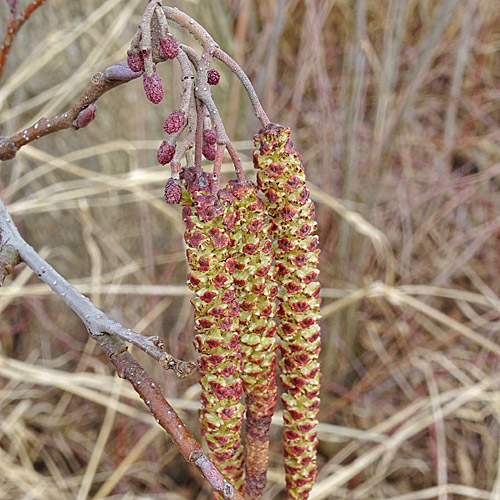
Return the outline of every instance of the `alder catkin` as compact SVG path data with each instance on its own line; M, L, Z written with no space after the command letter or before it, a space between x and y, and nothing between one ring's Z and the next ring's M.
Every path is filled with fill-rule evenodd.
M218 85L218 84L220 80L220 75L218 71L214 69L210 69L209 71L208 69L207 79L207 83L210 85Z
M182 196L182 187L181 183L179 179L175 179L170 177L165 185L164 194L165 199L168 204L176 204L180 203Z
M205 158L210 161L214 161L215 159L216 153L216 149L214 145L208 144L203 144L202 149L202 153Z
M163 99L164 89L163 81L161 77L158 73L154 72L151 75L143 74L143 85L145 92L146 96L151 103L158 104Z
M185 113L181 110L177 109L172 112L167 118L164 123L164 129L167 134L172 134L177 132L187 123L187 119Z
M316 459L317 439L316 428L319 403L320 375L319 363L320 343L320 329L318 323L320 319L320 285L316 280L319 273L317 269L319 252L314 215L314 206L305 183L305 174L299 153L291 141L289 128L271 123L254 137L255 151L253 157L255 168L259 170L257 175L258 185L268 199L267 207L272 220L272 231L276 267L275 276L280 285L278 293L279 304L277 313L280 323L278 330L280 341L281 360L279 364L281 372L280 378L285 391L282 397L283 404L286 484L291 499L307 499L317 474Z
M170 145L167 141L162 141L157 152L157 159L160 164L165 165L170 162L173 158L175 154L176 147L174 145Z
M242 371L241 376L246 397L246 436L245 449L246 493L249 498L256 499L261 497L265 488L268 462L269 434L271 419L275 409L277 400L276 365L276 343L274 338L276 326L273 320L276 310L276 296L278 288L272 276L273 266L273 254L272 243L269 237L269 224L263 201L258 196L258 191L254 183L230 181L228 188L234 198L235 222L231 234L234 244L230 251L235 261L234 283L236 291L236 297L240 304L240 342L242 357Z
M229 253L230 239L227 234L234 224L233 196L225 191L220 191L217 197L210 193L209 174L203 173L197 183L188 183L188 189L183 190L183 219L186 225L185 240L187 247L187 259L190 270L187 281L189 288L196 293L192 301L195 311L195 346L200 355L199 361L200 381L202 389L200 417L201 430L210 451L210 455L224 476L242 493L244 489L243 476L243 454L241 438L241 430L244 408L240 401L242 395L241 366L241 350L239 344L238 325L239 305L235 297L233 278L235 263ZM193 168L182 176L193 177Z
M127 50L127 63L132 72L140 72L144 70L144 63L142 54L140 50L141 49Z
M159 43L160 41L160 47L161 51L166 59L175 59L179 52L179 45L176 39L171 35L166 35L166 37L160 38Z
M216 133L214 129L205 129L203 132L203 141L210 145L215 145L216 143Z

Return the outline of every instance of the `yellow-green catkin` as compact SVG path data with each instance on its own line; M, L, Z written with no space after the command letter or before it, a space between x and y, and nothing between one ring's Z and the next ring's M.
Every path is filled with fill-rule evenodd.
M314 234L317 225L314 219L314 204L305 185L305 174L299 153L291 141L289 128L271 124L254 136L255 151L253 157L259 187L267 198L267 208L272 220L271 232L275 254L275 277L279 283L278 332L280 339L281 360L279 364L281 373L280 377L285 391L282 397L284 408L285 476L290 499L307 499L317 474L316 459L317 439L316 428L319 403L320 375L319 359L320 347L320 329L318 323L320 319L320 284L316 281L319 252L318 237Z
M269 236L269 222L263 201L258 196L258 190L254 183L230 181L228 189L234 197L234 210L235 222L231 234L233 240L231 254L235 260L234 284L237 298L240 304L240 342L242 357L242 372L241 376L246 397L245 478L247 498L256 499L261 497L265 489L268 463L269 435L271 420L277 403L275 322L277 285L272 276L274 267L272 242Z
M228 232L234 222L232 196L220 191L217 197L208 191L209 179L204 175L199 181L189 183L189 191L183 190L183 219L186 225L185 238L187 249L187 259L190 269L187 284L196 293L192 301L195 311L195 346L199 353L200 382L202 389L200 417L201 429L209 449L209 454L227 480L242 493L244 492L243 473L243 450L241 438L241 430L244 408L240 401L242 396L241 357L238 328L239 305L236 299L233 280L234 262L229 253L230 243ZM193 176L192 171L185 174Z

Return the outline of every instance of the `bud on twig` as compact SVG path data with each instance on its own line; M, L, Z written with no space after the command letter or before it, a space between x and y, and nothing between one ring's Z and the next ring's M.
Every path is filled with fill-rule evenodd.
M77 116L77 118L72 122L72 126L74 129L78 129L86 127L90 122L94 120L98 110L96 104L92 103L86 107L81 110Z

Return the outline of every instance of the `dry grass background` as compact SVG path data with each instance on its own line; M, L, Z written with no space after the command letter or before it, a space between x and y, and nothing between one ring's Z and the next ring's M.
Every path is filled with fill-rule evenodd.
M252 77L272 120L291 126L306 167L317 209L322 246L323 322L323 374L318 483L311 498L387 499L400 500L469 498L500 499L500 395L498 330L500 325L500 128L500 13L497 0L195 0L176 3L203 24ZM180 207L168 207L161 199L167 172L154 161L163 120L177 105L180 88L178 68L164 63L159 69L168 84L165 101L156 107L146 101L139 81L114 90L100 99L98 119L85 130L60 132L23 148L15 160L0 164L0 189L25 238L57 269L114 318L146 334L163 336L172 355L193 360L191 307L186 286ZM119 380L74 315L27 269L20 266L0 291L0 499L209 499L207 487L179 455L130 388ZM140 17L145 0L48 0L24 27L14 45L0 87L0 135L8 135L42 117L67 109L94 73L123 58ZM256 124L242 90L228 72L218 66L224 76L215 93L227 126L253 178L250 159ZM179 381L136 351L137 356L160 382L192 431L196 433L198 388L195 378ZM271 471L265 499L283 498L279 415L272 429ZM0 3L0 20L6 20L5 2Z

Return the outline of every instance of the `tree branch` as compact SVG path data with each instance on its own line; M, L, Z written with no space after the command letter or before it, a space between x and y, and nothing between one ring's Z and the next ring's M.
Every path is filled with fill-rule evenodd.
M95 102L104 94L115 87L139 77L142 73L132 72L128 67L126 62L122 61L107 68L101 73L95 74L91 79L91 83L76 101L74 105L65 112L48 119L44 117L31 126L10 137L0 137L0 160L6 160L13 159L21 147L43 136L65 129L72 128L77 129L87 125L95 116Z
M17 11L17 1L12 0L8 1L10 11L10 14L8 22L7 31L2 42L0 49L0 78L2 76L6 61L8 55L13 42L18 32L24 23L39 6L42 5L45 0L33 0L25 9L23 13L19 16L16 15Z
M110 318L93 304L88 298L83 295L44 260L20 235L2 201L0 199L0 229L4 244L17 251L19 258L23 261L75 312L84 323L90 335L96 338L106 333L117 337L136 346L159 362L166 369L173 369L179 377L183 377L193 372L196 367L196 363L177 360L162 350L162 343L155 337L145 337L127 328Z
M176 413L163 396L158 385L148 374L144 369L130 354L127 350L118 349L110 342L99 342L100 346L105 350L116 369L119 376L128 380L148 407L158 424L166 430L185 459L196 466L214 490L223 495L225 499L244 500L230 483L224 479L213 463L205 454L201 446L190 433Z

